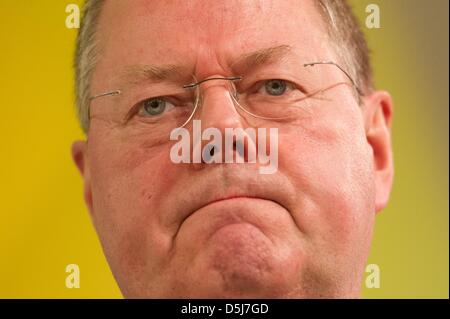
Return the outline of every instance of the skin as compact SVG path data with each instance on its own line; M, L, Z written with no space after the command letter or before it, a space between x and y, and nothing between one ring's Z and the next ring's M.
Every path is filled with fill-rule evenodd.
M333 98L319 103L294 121L274 123L263 122L241 116L229 99L221 81L208 81L202 87L204 99L199 117L203 127L229 128L258 126L279 128L279 171L270 175L258 175L258 164L173 164L168 155L174 141L159 139L157 143L138 119L124 129L112 119L107 120L95 114L106 107L112 97L95 100L91 105L92 115L87 141L76 141L72 148L73 158L84 179L84 196L110 266L124 296L130 298L153 297L238 297L296 297L358 297L365 265L370 247L375 216L387 203L392 184L393 170L390 134L392 103L389 94L383 91L372 91L358 104L350 87L342 84L332 90ZM91 90L92 94L118 88L117 74L127 65L181 63L199 79L234 75L231 66L238 56L247 52L279 45L292 45L292 61L340 60L329 44L321 17L312 1L218 1L210 2L200 1L176 1L107 1L101 13L98 37L101 44L101 56L93 76ZM333 69L324 76L332 83L346 80L341 73Z

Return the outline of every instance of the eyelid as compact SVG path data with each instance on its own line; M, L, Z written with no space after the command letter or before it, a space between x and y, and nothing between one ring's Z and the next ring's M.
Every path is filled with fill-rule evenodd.
M149 96L141 99L137 102L133 104L133 105L127 113L124 119L124 123L126 123L134 117L139 111L143 107L143 103L148 100L156 99L160 99L172 104L176 107L176 105L182 105L186 103L186 102L190 103L194 103L194 97L188 91L183 91L178 94L166 95L159 95Z
M132 119L142 108L143 107L143 103L149 100L156 99L160 99L173 104L174 103L170 101L170 96L151 96L153 97L149 97L139 100L137 103L133 104L133 105L127 113L124 120L125 123Z
M308 93L304 86L300 85L300 84L293 81L294 80L287 79L290 77L283 76L285 77L281 76L273 75L275 76L265 76L262 78L262 76L255 77L255 79L249 84L244 84L241 88L237 87L238 91L247 91L248 93L252 93L256 92L264 86L266 82L274 80L278 80L286 82L287 86L291 89L293 90L297 89L303 93L307 94Z

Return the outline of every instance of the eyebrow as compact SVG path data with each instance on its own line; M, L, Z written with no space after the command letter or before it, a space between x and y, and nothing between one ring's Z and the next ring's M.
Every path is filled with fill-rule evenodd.
M183 83L182 79L185 80L188 73L186 68L180 65L169 64L163 65L153 65L139 64L125 67L123 71L119 74L119 79L127 84L135 85L144 82L156 82L165 81L178 82Z
M263 65L272 63L276 61L282 60L290 54L292 47L288 45L279 45L273 47L265 48L255 51L241 55L231 66L232 69L237 71L238 70L243 73L247 73L249 69L257 68Z
M122 83L134 85L144 82L159 82L164 81L185 84L190 80L192 80L193 76L185 66L173 64L157 65L138 64L125 67L118 77ZM231 69L234 73L238 71L243 74L247 73L249 69L257 68L262 65L271 63L282 59L289 55L292 47L288 45L280 45L261 49L249 53L241 54L236 61L231 64Z

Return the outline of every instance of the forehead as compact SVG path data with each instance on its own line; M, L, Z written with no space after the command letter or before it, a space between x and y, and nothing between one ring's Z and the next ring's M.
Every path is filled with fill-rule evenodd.
M279 45L288 45L294 48L293 53L300 59L310 60L325 58L330 58L330 51L328 47L322 19L313 0L239 1L209 1L203 0L175 1L142 0L126 1L113 0L105 2L100 18L98 36L101 48L101 56L97 69L104 70L99 73L117 72L121 67L139 64L183 64L199 77L225 73L238 56L262 49ZM110 78L108 74L102 74L101 78Z

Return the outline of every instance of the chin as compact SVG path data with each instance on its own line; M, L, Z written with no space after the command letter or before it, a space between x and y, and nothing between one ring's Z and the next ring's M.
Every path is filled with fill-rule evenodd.
M279 247L274 246L272 242L257 228L248 224L236 224L223 227L211 237L201 255L196 257L190 267L188 274L183 274L184 279L192 282L186 286L187 292L181 297L196 298L271 298L284 297L292 293L299 280L298 269L298 256L294 254L281 254Z

